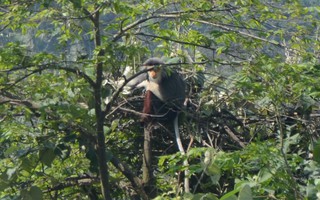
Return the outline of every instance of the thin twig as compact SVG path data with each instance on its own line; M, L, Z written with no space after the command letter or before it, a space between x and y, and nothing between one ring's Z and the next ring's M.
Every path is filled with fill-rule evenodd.
M224 25L219 24L206 21L202 20L195 19L191 19L191 21L194 21L200 23L214 26L222 29L228 31L233 32L249 37L262 41L275 45L281 47L285 48L286 46L286 45L279 42L267 40L267 39L259 37L255 35L241 31L230 28Z

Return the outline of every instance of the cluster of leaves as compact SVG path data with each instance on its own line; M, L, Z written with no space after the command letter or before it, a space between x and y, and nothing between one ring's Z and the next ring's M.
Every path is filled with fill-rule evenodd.
M130 1L82 0L45 0L15 1L3 0L0 6L0 80L0 185L0 199L112 199L150 199L225 199L315 199L319 196L320 148L319 136L320 124L318 111L320 90L319 85L319 16L320 8L317 1L237 0L194 1L158 0ZM167 57L169 62L179 65L188 85L188 105L184 113L181 127L184 146L187 150L186 156L178 153L170 130L159 128L153 138L153 166L156 179L156 192L147 195L140 180L141 175L143 130L136 115L141 108L141 97L134 94L128 95L120 93L128 79L122 77L127 65L137 69L145 59L151 56ZM182 192L181 173L184 169L190 172L190 193ZM181 165L187 158L189 166Z

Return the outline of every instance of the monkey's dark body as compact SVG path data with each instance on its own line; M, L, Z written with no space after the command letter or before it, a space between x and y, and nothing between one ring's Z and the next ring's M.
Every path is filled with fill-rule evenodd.
M146 122L146 121L150 120L155 119L158 121L164 122L167 121L171 121L176 117L178 109L172 105L164 103L149 90L145 93L143 112L145 114L149 114L142 117L142 121Z
M177 72L170 70L163 69L162 73L162 77L159 83L159 91L162 97L163 101L174 105L180 107L183 105L185 98L185 83L182 78Z
M162 71L161 78L159 81L154 83L158 86L156 93L147 89L144 101L144 106L143 113L155 115L151 118L154 118L160 121L172 121L176 117L177 113L183 105L185 98L185 83L180 75L176 72L171 70L171 71L164 69ZM143 117L143 121L149 118L151 117Z

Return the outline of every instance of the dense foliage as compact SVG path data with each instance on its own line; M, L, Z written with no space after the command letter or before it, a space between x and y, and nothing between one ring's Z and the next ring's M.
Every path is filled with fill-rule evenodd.
M143 0L139 1L119 0L0 0L0 199L216 199L226 200L241 199L320 199L320 147L319 132L320 62L319 23L320 5L317 0L312 1L292 0L288 1L272 0ZM142 181L143 128L139 120L142 103L142 91L127 92L125 85L133 77L124 72L128 65L134 70L138 69L143 61L152 56L161 57L181 72L187 83L188 104L181 114L181 134L187 155L179 153L169 124L159 124L152 137L152 164L156 180L153 191L146 190ZM189 170L190 192L183 191L183 170ZM187 158L189 166L182 164Z

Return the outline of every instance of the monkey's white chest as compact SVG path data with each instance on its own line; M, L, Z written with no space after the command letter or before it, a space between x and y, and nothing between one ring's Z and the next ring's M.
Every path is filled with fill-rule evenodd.
M150 91L158 98L162 101L165 102L165 100L163 96L160 92L161 91L158 83L146 80L145 80L139 84L138 85L137 87L139 88L144 87L147 91L149 90Z

